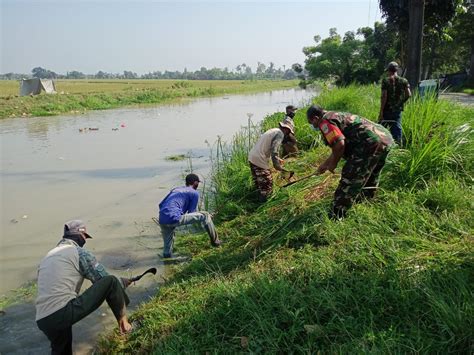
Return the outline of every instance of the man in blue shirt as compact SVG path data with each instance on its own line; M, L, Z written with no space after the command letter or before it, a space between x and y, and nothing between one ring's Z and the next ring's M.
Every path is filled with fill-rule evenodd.
M200 180L196 174L188 174L185 179L186 186L174 188L170 192L159 204L159 225L161 230L164 243L163 254L164 258L172 258L175 228L179 226L200 222L208 234L211 242L212 246L216 247L220 246L221 242L218 238L211 216L207 211L196 211L199 199L199 193L197 190Z

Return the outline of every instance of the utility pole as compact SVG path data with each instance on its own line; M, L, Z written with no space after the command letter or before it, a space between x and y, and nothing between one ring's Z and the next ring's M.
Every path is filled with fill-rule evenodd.
M422 50L424 15L424 10L425 0L409 0L409 26L407 50L408 54L407 71L407 78L410 84L413 89L417 88L421 75Z

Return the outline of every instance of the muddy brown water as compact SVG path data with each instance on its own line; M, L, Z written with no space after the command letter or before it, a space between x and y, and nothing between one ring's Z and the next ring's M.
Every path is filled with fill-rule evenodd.
M1 158L0 253L0 294L5 294L29 281L35 280L37 266L40 260L60 239L64 222L71 219L84 219L93 238L86 245L111 272L118 276L138 275L152 265L159 268L156 276L148 275L129 289L132 309L155 294L167 271L159 259L162 243L157 226L150 220L156 213L156 205L174 185L182 185L183 176L189 169L189 160L175 162L166 160L167 156L191 153L193 171L206 177L210 169L209 149L220 135L227 142L238 129L247 124L247 113L253 113L252 122L259 122L265 115L284 110L285 105L306 103L314 96L315 92L293 89L254 94L200 99L186 103L154 107L97 111L81 115L6 119L0 120ZM33 301L8 307L0 317L0 354L40 354L49 352L49 344L45 336L35 327ZM99 333L116 327L113 317L106 304L73 327L75 354L90 354Z

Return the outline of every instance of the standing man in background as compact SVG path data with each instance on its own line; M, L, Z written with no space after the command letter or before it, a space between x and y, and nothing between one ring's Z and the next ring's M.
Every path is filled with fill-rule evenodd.
M381 101L381 105L379 117L379 122L385 127L389 129L395 141L401 146L402 140L402 134L401 117L405 102L411 97L410 85L406 79L398 76L398 64L395 62L390 62L386 68L388 75L382 79L381 90L382 88Z
M298 153L297 142L296 138L294 133L291 133L284 137L282 144L283 158L296 155ZM285 123L289 122L294 128L294 123L293 119L295 115L296 107L292 105L288 105L286 108L286 113L285 117L281 123Z
M164 242L163 253L163 258L169 258L173 257L173 248L175 232L176 227L200 222L208 234L212 246L219 247L221 244L210 214L205 211L197 211L197 207L199 199L199 193L197 189L200 182L199 177L195 174L188 174L185 179L185 186L173 188L170 192L159 204L159 224Z

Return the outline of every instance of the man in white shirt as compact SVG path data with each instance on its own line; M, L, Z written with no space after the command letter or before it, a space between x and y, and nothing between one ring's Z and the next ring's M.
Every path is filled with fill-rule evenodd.
M132 327L126 316L126 305L130 302L124 290L130 284L130 280L109 275L102 264L98 263L94 255L82 247L88 238L92 238L86 231L86 227L81 220L73 220L65 223L63 237L54 249L50 250L41 262L38 268L38 295L36 301L36 320L38 328L50 339L52 354L72 354L72 325L85 317L96 309L106 300L117 321L121 332L125 333L131 331ZM80 295L79 294L84 278L90 280L93 285Z
M284 121L279 123L279 128L270 129L263 133L249 153L248 158L254 182L259 194L259 202L265 202L272 193L273 189L273 182L269 162L270 158L275 169L279 171L285 171L281 165L284 161L279 156L279 149L284 138L290 134L294 134L294 124L289 121Z

